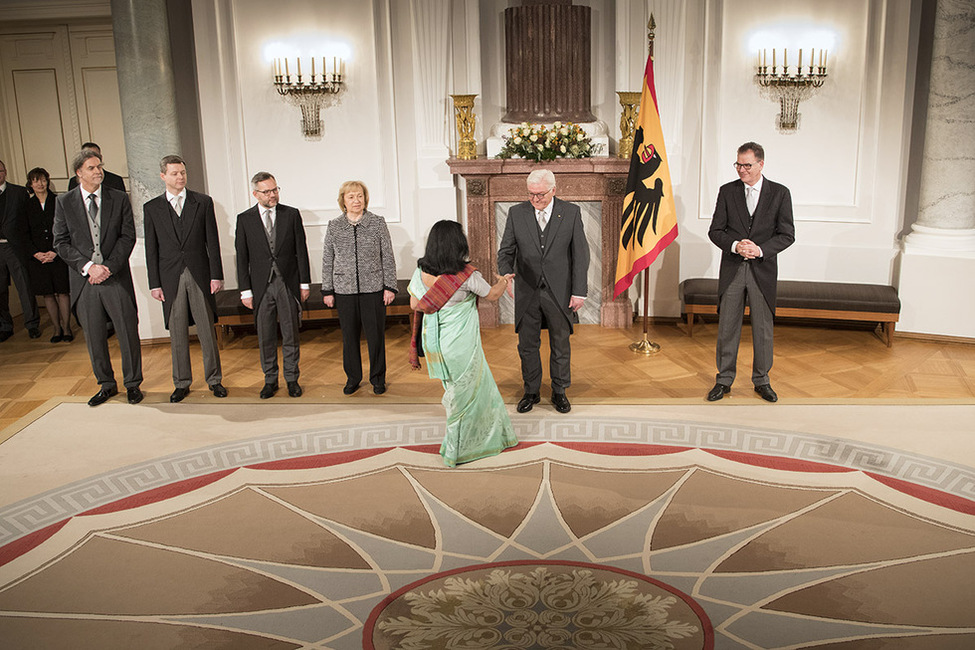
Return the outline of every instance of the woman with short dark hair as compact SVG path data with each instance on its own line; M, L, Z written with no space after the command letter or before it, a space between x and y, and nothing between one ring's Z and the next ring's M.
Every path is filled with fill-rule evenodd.
M32 194L26 205L28 232L29 276L34 294L43 298L55 333L49 341L53 343L74 340L70 324L70 292L68 267L53 249L53 226L56 198L50 187L50 175L44 168L37 167L28 171L27 182L28 189Z
M442 381L447 419L446 434L439 453L449 467L499 453L517 444L509 416L483 352L476 300L478 296L493 301L497 300L507 288L508 280L503 276L492 286L470 265L468 242L459 223L443 220L434 225L428 237L424 257L420 259L409 286L411 308L415 310L410 362L414 369L419 369L420 339L429 375Z

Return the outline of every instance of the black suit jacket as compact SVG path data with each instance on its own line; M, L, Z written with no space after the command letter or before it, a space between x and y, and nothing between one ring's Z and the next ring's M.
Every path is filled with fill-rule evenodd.
M39 252L45 253L53 250L53 222L55 214L56 201L57 195L50 191L43 209L36 197L32 195L27 202L26 219L29 237L26 252L30 257Z
M103 170L103 177L102 186L118 190L122 192L126 192L124 180L121 176L107 170ZM78 184L77 174L68 179L68 190L74 189Z
M721 296L730 284L745 258L731 251L732 243L749 238L762 249L763 256L746 262L751 265L757 282L773 314L775 310L777 277L777 254L789 247L795 241L795 232L791 194L785 186L764 178L758 205L749 225L750 218L746 207L744 184L740 179L720 187L708 237L722 252L719 274L719 306Z
M510 209L498 253L498 270L500 274L515 273L515 327L517 331L529 305L537 302L537 295L544 282L560 306L570 324L578 322L578 315L568 307L572 296L587 297L587 275L589 263L589 249L585 236L579 206L555 198L548 229L546 248L543 255L534 206L528 201L517 204Z
M216 323L216 306L215 297L210 290L210 280L223 280L223 274L218 234L213 201L210 196L187 190L182 215L178 217L164 193L144 203L145 242L149 285L150 289L161 288L165 299L162 303L165 325L168 329L170 311L178 289L180 276L184 269L188 269L210 304Z
M3 196L5 197L3 213L0 217L0 238L7 240L18 254L26 259L29 243L28 225L26 220L28 193L24 187L7 182Z
M310 284L310 268L305 236L300 212L295 208L278 203L275 209L275 246L272 252L257 206L253 206L237 216L235 240L239 291L252 290L254 299L253 306L255 313L271 278L272 261L276 263L285 284L298 301L300 301L300 284Z
M94 249L87 214L79 186L73 190L57 195L53 230L55 251L75 273L70 273L71 302L75 306L88 278L82 274L84 266L91 260ZM135 295L129 265L129 258L136 241L136 233L131 205L126 193L102 186L102 200L99 209L102 262L109 270L112 276L109 281L120 282L135 304Z

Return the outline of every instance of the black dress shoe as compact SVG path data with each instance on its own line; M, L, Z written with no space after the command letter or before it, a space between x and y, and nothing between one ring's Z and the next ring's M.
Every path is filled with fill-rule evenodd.
M11 337L13 333L9 331L2 331L4 332L0 332L0 342L3 342L7 340Z
M72 332L68 330L68 332L62 335L61 340L65 342L71 342L74 340L74 336Z
M31 327L33 328L28 328L28 334L30 339L36 339L40 337L41 333L40 329L36 327Z
M346 395L350 395L355 393L359 389L360 385L359 382L355 384L347 383L343 389L343 393Z
M386 388L385 384L378 384L373 386L373 390L374 394L378 395L382 395L386 392Z
M540 402L540 398L538 393L525 393L519 402L516 408L517 412L524 413L531 411L534 405Z
M274 396L277 391L279 386L277 382L273 383L266 383L262 389L259 395L260 399L268 399Z
M553 393L552 398L552 402L558 412L563 413L567 413L572 409L569 401L564 393Z
M127 397L128 403L133 404L137 404L141 402L144 397L144 393L137 387L133 387L131 388L127 388Z
M50 342L52 343L56 343L60 342L65 339L62 333L58 333L51 337Z
M759 394L763 400L774 403L778 399L777 395L768 383L765 385L757 386L754 388L755 392Z
M183 400L190 392L189 388L176 387L170 397L170 403L177 403Z
M717 382L707 395L706 399L711 402L721 400L725 394L730 393L731 387L729 386L718 383Z
M221 383L217 383L209 386L209 389L215 397L219 398L223 398L227 397L228 393L227 389Z
M113 387L109 388L102 388L93 396L88 400L88 405L93 407L102 404L112 397L118 394L117 387Z
M295 398L300 397L303 393L302 388L296 380L292 382L287 382L288 393L290 397Z

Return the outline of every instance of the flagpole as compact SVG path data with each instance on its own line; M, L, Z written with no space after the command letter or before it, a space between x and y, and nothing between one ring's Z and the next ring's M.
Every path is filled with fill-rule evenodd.
M648 356L659 352L661 348L659 344L649 340L649 274L650 270L648 265L644 270L643 299L643 340L633 343L628 347L632 352L643 354ZM647 25L648 33L648 53L650 58L653 59L654 53L655 21L652 12Z

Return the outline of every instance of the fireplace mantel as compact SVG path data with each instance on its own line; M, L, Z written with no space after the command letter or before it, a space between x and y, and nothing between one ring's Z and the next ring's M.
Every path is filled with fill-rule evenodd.
M609 299L613 293L623 204L630 161L611 157L560 159L539 163L517 159L480 158L473 160L447 159L451 174L462 177L466 185L468 238L470 243L472 264L486 271L485 278L496 272L498 243L496 235L495 203L527 200L526 179L531 170L549 168L556 176L558 198L569 201L593 201L602 203L602 247L600 259L591 261L601 265L602 291L604 298L600 313L600 324L605 327L629 327L633 320L632 302L624 296L616 300ZM479 306L481 326L485 328L498 327L499 319L497 304L483 300Z

